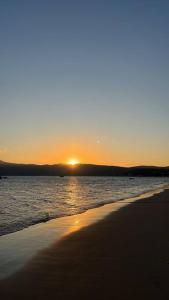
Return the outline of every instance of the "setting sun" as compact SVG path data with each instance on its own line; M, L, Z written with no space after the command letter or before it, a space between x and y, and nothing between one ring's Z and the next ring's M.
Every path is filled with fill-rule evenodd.
M70 159L68 162L68 164L74 166L80 162L76 159Z

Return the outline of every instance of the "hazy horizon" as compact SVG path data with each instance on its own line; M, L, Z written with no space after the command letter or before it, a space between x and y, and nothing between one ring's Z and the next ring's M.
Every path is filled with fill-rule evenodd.
M127 165L129 166L121 165L113 165L103 164L99 164L84 162L86 163L79 162L75 164L75 167L82 165L91 165L102 166L119 167L123 167L121 168L126 167L126 168L129 167L129 168L136 167L163 167L161 168L169 167L169 165L164 166L158 165L137 165L139 164L133 165ZM71 168L71 163L69 162L61 163L61 162L45 163L47 164L41 163L25 163L9 161L5 161L0 159L0 163L3 162L1 163L18 164L33 164L38 166L49 165L61 165L70 166Z
M0 57L1 64L0 73L0 126L1 130L0 141L0 159L11 162L43 164L65 163L73 158L81 163L105 165L126 166L146 165L151 166L169 166L169 100L168 96L169 76L169 62L168 58L169 48L169 2L153 0L147 1L119 1L101 0L83 1L55 1L51 0L33 1L8 0L0 2L0 36L1 40Z

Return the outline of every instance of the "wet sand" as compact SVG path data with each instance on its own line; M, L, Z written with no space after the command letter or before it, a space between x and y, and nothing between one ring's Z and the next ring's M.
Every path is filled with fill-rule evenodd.
M169 299L169 189L162 193L143 200L139 200L111 214L101 221L97 223L69 235L49 248L40 252L25 268L10 278L0 282L0 299L4 300L9 299L84 299L157 299Z

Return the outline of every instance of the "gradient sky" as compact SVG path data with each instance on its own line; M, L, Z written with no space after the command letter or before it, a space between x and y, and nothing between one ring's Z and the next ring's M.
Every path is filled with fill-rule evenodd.
M15 162L51 163L64 162L73 157L77 158L80 162L117 165L169 165L169 12L169 1L165 0L117 0L113 1L77 0L33 0L0 0L0 159Z

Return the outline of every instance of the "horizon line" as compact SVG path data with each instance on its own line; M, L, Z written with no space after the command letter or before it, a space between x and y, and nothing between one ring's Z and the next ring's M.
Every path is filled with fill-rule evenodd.
M144 167L162 168L169 168L169 165L164 166L158 165L133 165L129 166L115 165L102 164L88 163L80 163L80 162L76 164L76 166L83 165L101 166L110 167L128 168L140 167ZM11 164L23 165L27 165L44 166L49 166L62 165L71 167L69 163L41 163L43 164L37 163L29 163L13 162L5 161L0 159L0 163Z

